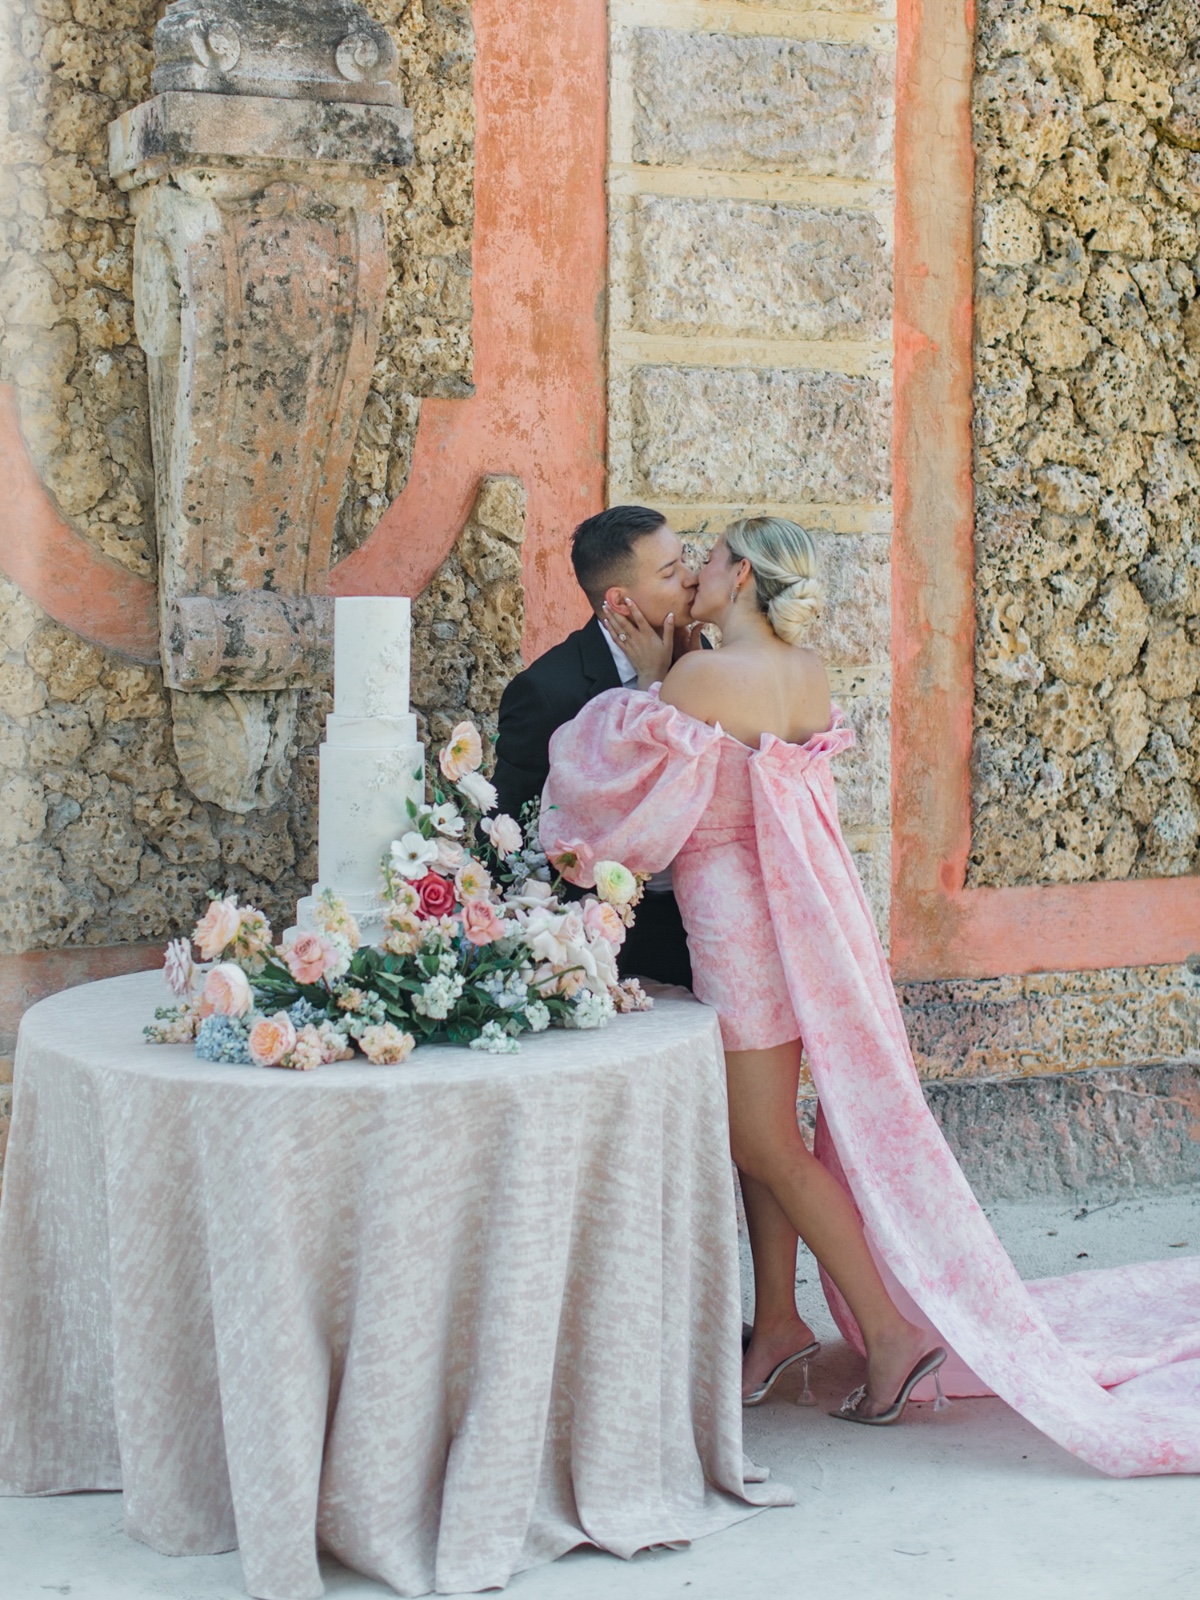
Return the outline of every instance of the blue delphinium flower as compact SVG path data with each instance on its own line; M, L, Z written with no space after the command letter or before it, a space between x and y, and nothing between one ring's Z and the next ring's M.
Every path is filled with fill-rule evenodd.
M300 998L288 1008L287 1014L297 1030L310 1023L317 1025L326 1018L326 1012L321 1008L314 1005L305 998Z
M222 1015L212 1015L202 1020L197 1033L195 1043L195 1055L202 1060L235 1064L251 1064L252 1060L248 1046L248 1028L238 1019Z

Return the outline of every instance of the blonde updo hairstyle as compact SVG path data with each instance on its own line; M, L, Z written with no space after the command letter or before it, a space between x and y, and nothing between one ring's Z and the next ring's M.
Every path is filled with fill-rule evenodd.
M822 590L816 577L817 559L814 539L805 529L784 518L763 516L738 519L725 530L724 538L733 560L748 560L752 568L758 605L765 612L776 635L787 644L799 644L804 633L821 614Z

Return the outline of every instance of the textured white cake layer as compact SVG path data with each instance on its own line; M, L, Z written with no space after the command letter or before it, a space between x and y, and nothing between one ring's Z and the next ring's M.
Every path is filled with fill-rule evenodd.
M411 613L410 601L403 597L347 597L335 601L334 712L340 718L402 718L409 714Z
M414 714L374 718L345 716L335 712L328 716L326 722L326 743L331 745L367 747L371 748L407 746L417 744L417 720Z
M319 886L332 888L340 895L381 892L381 861L392 843L411 827L405 800L411 798L418 806L424 799L424 747L414 742L387 747L323 743L319 753Z

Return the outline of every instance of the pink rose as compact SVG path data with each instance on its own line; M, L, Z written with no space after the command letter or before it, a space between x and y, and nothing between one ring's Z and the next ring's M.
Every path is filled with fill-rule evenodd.
M482 762L482 742L477 726L465 720L454 727L449 740L440 753L439 762L442 773L450 782L457 783L467 774L476 770Z
M427 919L434 919L449 915L454 911L457 901L453 883L433 872L429 872L415 884L420 901L421 915Z
M584 924L589 937L606 939L614 950L618 950L625 941L627 930L620 916L611 905L595 900L590 900L585 903L584 916Z
M317 983L328 967L336 961L337 953L327 940L312 932L299 932L292 943L284 949L284 959L289 971L298 984L307 985Z
M192 936L200 951L202 960L209 961L218 959L237 935L241 921L239 909L234 897L213 901L197 925Z
M237 1017L245 1015L252 1008L253 998L250 983L244 971L234 963L222 963L212 968L207 974L200 1004L201 1015L208 1016L213 1014Z
M269 1018L260 1019L251 1030L248 1040L248 1047L253 1060L261 1066L279 1066L296 1045L297 1037L295 1026L286 1013L282 1011Z
M502 937L506 931L505 925L489 900L468 900L463 907L462 914L464 934L468 941L477 946L487 945Z

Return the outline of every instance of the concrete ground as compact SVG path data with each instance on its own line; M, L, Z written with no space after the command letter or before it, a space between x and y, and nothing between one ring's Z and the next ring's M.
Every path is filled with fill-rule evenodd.
M835 1342L812 1373L819 1408L797 1409L783 1383L767 1405L747 1415L747 1452L797 1491L795 1508L771 1510L682 1551L650 1551L627 1563L586 1549L513 1579L508 1592L516 1600L733 1600L1067 1600L1189 1600L1200 1593L1200 1481L1192 1477L1112 1481L1081 1465L997 1401L957 1401L943 1414L917 1407L898 1429L874 1430L845 1425L825 1415L859 1379L856 1357ZM242 1600L238 1555L195 1558L161 1557L123 1535L119 1494L91 1494L40 1500L0 1500L0 1600ZM1092 1208L1043 1203L995 1204L988 1212L1026 1278L1200 1250L1199 1189ZM328 1593L340 1600L386 1600L392 1592L327 1560L323 1567ZM798 1267L800 1308L820 1334L833 1337L810 1257Z

